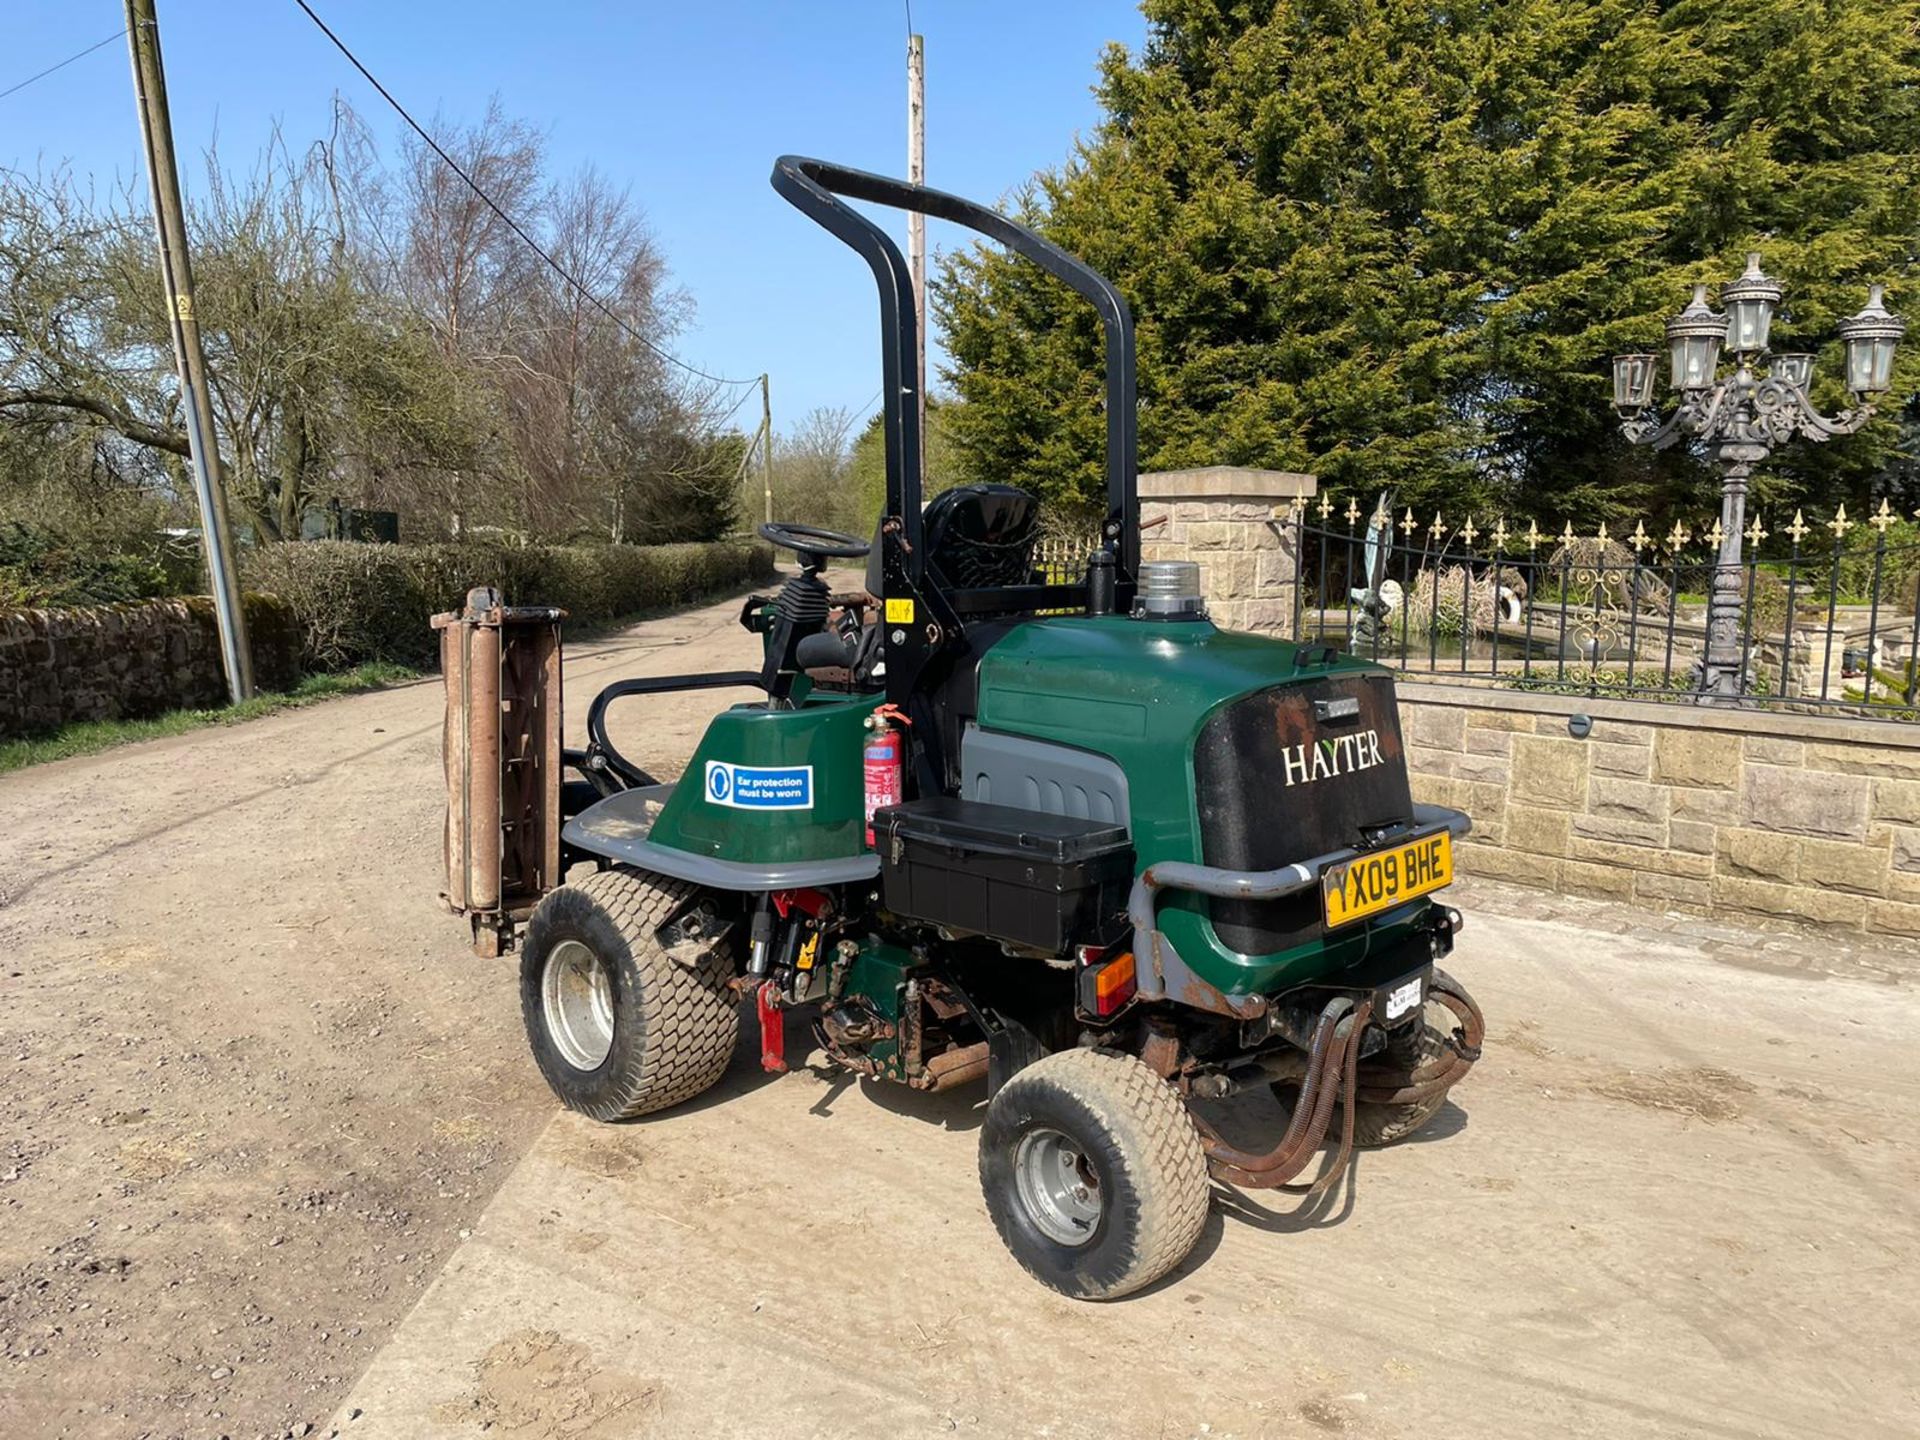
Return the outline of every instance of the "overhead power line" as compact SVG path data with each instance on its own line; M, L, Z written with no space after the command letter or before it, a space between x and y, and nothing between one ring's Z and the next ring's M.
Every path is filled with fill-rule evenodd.
M0 99L4 99L51 75L100 49L121 39L126 33L124 27L101 40L41 71L18 82L4 90L0 90Z
M700 378L719 385L740 386L758 384L758 377L741 379L715 375L680 359L639 332L573 275L481 187L387 89L305 0L294 2L438 158L451 169L484 204L566 284L636 342L662 360Z
M713 427L716 431L724 429L727 424L753 394L753 390L743 390L739 397L729 411L718 420ZM756 381L747 383L758 384L756 377Z

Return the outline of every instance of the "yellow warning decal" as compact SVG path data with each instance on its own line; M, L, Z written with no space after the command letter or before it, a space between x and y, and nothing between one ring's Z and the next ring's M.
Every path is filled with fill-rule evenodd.
M885 605L885 616L887 624L913 624L915 617L915 601L911 598L889 598Z

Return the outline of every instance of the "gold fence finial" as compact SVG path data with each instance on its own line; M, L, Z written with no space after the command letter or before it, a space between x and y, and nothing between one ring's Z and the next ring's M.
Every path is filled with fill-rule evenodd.
M1680 520L1676 519L1667 539L1668 547L1670 552L1677 553L1691 542L1691 532Z
M1891 511L1888 500L1883 496L1879 508L1867 523L1874 526L1884 538L1887 530L1896 518Z
M1496 526L1493 532L1493 541L1496 551L1504 550L1509 534L1505 522L1504 515L1497 517Z
M1805 523L1802 510L1797 507L1793 523L1784 530L1791 537L1797 547L1809 532L1811 528Z
M1645 531L1644 520L1638 520L1635 529L1628 541L1636 556L1650 543L1650 538Z
M1465 526L1458 532L1468 547L1472 547L1475 540L1481 532L1475 526L1470 515Z
M1323 523L1328 517L1333 509L1330 493L1323 493L1320 498L1318 513Z
M1720 519L1716 518L1705 537L1709 547L1717 553L1725 543L1726 533Z
M1566 523L1561 539L1564 544L1571 545L1577 538L1571 523L1570 518Z
M1534 520L1530 519L1526 535L1526 539L1530 550L1537 549L1542 537Z
M1761 516L1756 514L1745 533L1747 541L1756 546L1763 542L1771 534L1764 527Z
M1429 527L1430 533L1434 541L1438 542L1443 540L1448 531L1448 527L1444 523L1441 512L1436 510L1435 519Z
M1410 542L1412 533L1418 528L1418 523L1415 518L1413 510L1409 505L1404 518L1399 527Z
M1350 496L1345 516L1350 527L1356 525L1360 518L1360 511L1358 506L1357 495Z
M1610 543L1609 527L1603 519L1599 524L1596 537L1603 548Z
M1837 542L1843 540L1845 535L1854 527L1854 523L1847 518L1845 504L1841 503L1838 507L1834 519L1827 523Z

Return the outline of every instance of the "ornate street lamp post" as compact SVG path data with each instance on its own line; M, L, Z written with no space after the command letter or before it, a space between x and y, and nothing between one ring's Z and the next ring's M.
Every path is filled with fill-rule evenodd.
M1808 396L1815 357L1802 353L1773 354L1768 348L1770 326L1784 291L1761 271L1759 254L1749 254L1744 274L1721 288L1722 314L1709 307L1705 285L1696 286L1691 302L1667 324L1671 385L1680 397L1674 414L1663 422L1654 410L1655 355L1623 354L1613 359L1614 404L1630 442L1661 449L1684 439L1706 441L1723 470L1719 552L1709 601L1707 649L1699 680L1703 698L1737 698L1744 689L1748 661L1742 641L1742 537L1748 481L1755 466L1765 461L1775 447L1797 436L1817 443L1859 430L1874 415L1873 397L1890 388L1895 347L1906 324L1884 308L1882 286L1872 285L1866 308L1836 326L1846 349L1846 381L1854 406L1829 419L1816 412ZM1720 378L1722 345L1732 354L1733 373Z

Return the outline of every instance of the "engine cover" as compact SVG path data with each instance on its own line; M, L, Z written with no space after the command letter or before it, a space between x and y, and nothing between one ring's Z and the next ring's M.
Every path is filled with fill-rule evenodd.
M1219 708L1199 731L1194 754L1195 791L1204 863L1235 870L1267 870L1366 842L1368 832L1412 821L1412 804L1391 676L1376 673L1345 675L1262 689ZM1319 893L1312 890L1275 901L1212 901L1214 930L1223 944L1244 955L1270 955L1305 943L1317 937L1322 923Z

